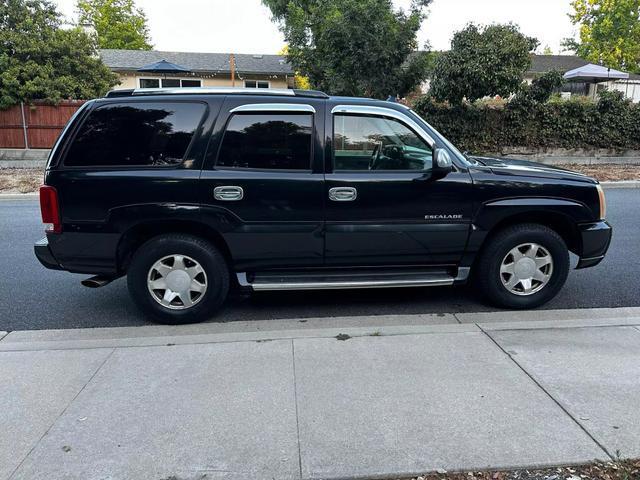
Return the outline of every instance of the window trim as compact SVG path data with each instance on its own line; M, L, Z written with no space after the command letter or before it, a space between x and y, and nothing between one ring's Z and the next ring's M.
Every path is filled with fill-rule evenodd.
M271 87L271 81L267 80L261 80L255 79L257 80L251 79L245 79L243 84L245 89L246 88L250 88L258 90L259 89L270 89ZM249 87L247 86L247 82L255 82L257 86L253 87ZM258 82L262 82L267 84L267 87L258 87Z
M72 137L68 141L57 165L61 169L76 170L99 171L122 170L131 170L192 169L192 167L186 168L184 166L185 161L190 157L194 145L196 141L202 134L202 129L209 116L209 106L207 102L196 100L173 100L169 102L157 100L138 100L132 101L125 98L121 98L117 101L101 102L94 102L91 109L87 109L81 121L76 127ZM70 150L75 142L77 137L87 120L94 111L101 107L122 104L167 104L165 103L199 104L205 107L202 115L195 129L189 145L187 147L180 163L169 165L129 165L125 164L111 165L66 165L66 160Z
M137 77L137 89L147 90L155 88L202 88L202 78L174 77L170 77L168 78L162 77L146 76L144 77ZM181 86L177 87L163 87L161 81L165 79L172 79L179 80ZM141 87L141 80L159 80L159 87ZM194 81L200 81L200 87L183 87L181 82L185 80Z
M376 117L396 120L414 133L421 139L425 141L434 155L437 146L432 137L410 118L395 110L383 107L356 105L338 105L331 110L332 118L331 153L331 173L366 174L373 174L377 175L386 174L404 173L423 174L431 170L424 170L403 169L393 170L348 170L344 169L336 170L335 165L336 152L335 137L335 121L337 115L348 116Z
M241 116L244 114L263 114L267 111L237 111L236 108L242 107L242 105L231 109L228 117L225 122L221 138L216 151L215 160L209 170L232 171L245 171L283 173L313 173L313 166L315 150L314 136L315 138L316 121L315 114L308 111L288 111L289 114L309 115L311 118L311 122L309 168L303 169L280 169L262 168L244 167L222 166L218 165L223 144L231 120L236 116ZM283 111L278 113L286 114L287 112Z
M253 113L276 112L280 113L284 112L299 113L306 113L315 114L316 112L315 108L308 104L282 103L260 103L256 104L245 104L232 108L228 113L233 114L240 112L245 113Z
M434 150L436 143L432 137L425 131L413 120L409 117L393 109L383 107L359 105L337 105L331 109L332 119L337 114L346 114L370 116L389 117L404 123L406 127L412 130Z

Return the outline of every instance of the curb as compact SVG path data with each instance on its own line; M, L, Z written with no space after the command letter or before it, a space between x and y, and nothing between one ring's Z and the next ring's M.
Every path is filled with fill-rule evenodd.
M604 181L599 183L606 189L625 188L640 188L640 181Z
M117 348L247 342L256 342L312 338L336 338L343 334L347 340L363 337L375 337L417 335L472 334L484 331L561 329L584 328L619 327L640 327L640 308L619 308L601 309L537 311L523 312L531 315L519 320L520 312L483 312L476 314L467 314L467 322L457 323L429 324L435 315L410 316L387 317L388 325L375 325L376 316L360 318L359 324L326 327L318 326L314 319L309 319L311 328L299 328L298 319L290 319L275 330L263 330L266 321L258 321L252 331L233 329L234 324L209 323L181 326L169 326L154 325L139 327L121 327L28 331L13 331L0 339L0 352L9 351L61 350L76 349ZM536 313L547 318L534 320ZM406 320L403 325L398 321Z
M19 194L21 193L13 194L14 193L8 194L0 193L0 200L30 200L35 199L39 197L39 193L31 193Z

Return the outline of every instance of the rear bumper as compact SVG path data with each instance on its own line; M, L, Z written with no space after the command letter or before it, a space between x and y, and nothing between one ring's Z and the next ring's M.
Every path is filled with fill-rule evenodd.
M49 247L48 239L45 237L40 240L34 244L34 251L35 255L40 262L43 266L49 269L58 270L62 270L62 268L56 260L51 251Z
M582 243L582 252L578 263L575 269L580 269L594 266L598 264L603 260L611 242L612 234L612 227L605 221L600 221L592 223L579 225L579 229Z

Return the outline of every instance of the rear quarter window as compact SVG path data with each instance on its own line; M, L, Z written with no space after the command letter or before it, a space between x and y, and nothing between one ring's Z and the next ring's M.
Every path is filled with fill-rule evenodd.
M64 160L64 166L85 166L89 167L112 166L175 166L183 162L189 146L206 110L206 106L201 103L158 103L121 102L102 105L92 111L79 130Z

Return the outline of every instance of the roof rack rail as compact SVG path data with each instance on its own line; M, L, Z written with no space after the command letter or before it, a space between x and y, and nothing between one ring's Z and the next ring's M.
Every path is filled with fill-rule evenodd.
M134 96L157 95L183 95L212 94L229 94L260 95L276 95L294 96L312 98L330 98L325 92L314 90L286 89L265 89L247 88L225 87L184 87L180 88L154 88L113 90L108 92L105 97L109 98Z
M293 89L294 92L296 96L312 98L329 98L329 95L324 92L317 90L311 90Z
M105 96L106 98L119 97L131 96L134 90L135 89L123 89L121 90L112 90L108 92Z

